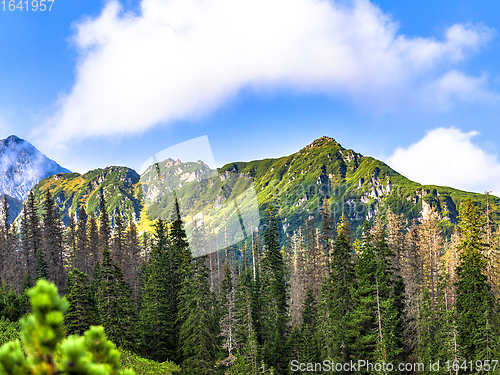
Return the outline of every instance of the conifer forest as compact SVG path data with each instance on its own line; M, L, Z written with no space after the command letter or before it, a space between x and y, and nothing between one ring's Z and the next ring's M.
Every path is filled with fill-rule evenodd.
M42 301L32 296L43 289L59 313L64 312L63 322L56 336L77 335L65 348L85 342L111 341L123 352L154 363L170 363L172 370L158 370L149 373L212 374L302 374L355 373L464 374L500 373L500 231L490 219L490 213L466 199L459 208L458 223L451 234L445 236L433 211L425 220L409 222L389 209L383 210L365 224L361 236L355 239L347 216L331 214L327 199L323 201L320 224L309 219L289 237L281 233L282 224L272 204L268 205L262 228L239 243L201 257L192 256L177 201L170 220L156 220L152 233L139 233L134 222L125 223L118 214L112 221L106 209L106 197L101 192L98 215L88 214L82 207L65 227L48 190L39 208L31 193L18 220L11 224L8 203L4 198L0 229L0 320L2 344L18 337L18 321L27 313L40 314ZM4 346L0 351L0 374L29 374L8 369ZM79 370L75 368L58 372L39 369L39 374L119 373ZM206 246L201 225L196 238L197 246ZM48 283L37 283L41 278L54 284L58 292ZM29 319L20 321L23 327L28 326Z

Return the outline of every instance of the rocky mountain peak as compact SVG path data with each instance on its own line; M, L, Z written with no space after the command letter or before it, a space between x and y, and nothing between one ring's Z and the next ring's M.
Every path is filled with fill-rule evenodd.
M325 136L323 136L313 141L312 143L305 147L305 149L310 149L317 148L330 144L341 146L335 140L335 139Z
M14 135L11 135L4 140L2 140L2 143L7 146L13 144L19 144L25 141Z
M38 150L30 143L14 135L12 135L0 141L0 195L6 194L19 200L24 200L33 186L41 180L52 175L60 173L70 173L68 169L62 167L54 161L50 159Z

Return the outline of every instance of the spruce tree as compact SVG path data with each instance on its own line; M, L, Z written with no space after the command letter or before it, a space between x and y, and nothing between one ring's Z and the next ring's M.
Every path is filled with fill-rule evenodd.
M457 273L458 278L457 285L456 307L457 313L458 341L462 351L462 356L468 360L477 361L491 358L495 355L496 345L499 338L497 325L493 313L496 303L492 296L491 289L487 279L486 271L488 262L483 253L484 245L481 231L484 223L477 208L469 198L460 209L459 220L459 226L461 237L458 247L460 251Z
M74 217L70 212L69 214L69 219L68 226L65 232L65 243L67 251L66 263L72 268L76 267L77 263L77 250L76 225Z
M23 292L27 291L29 289L33 286L33 283L28 271L29 270L26 270L24 276L22 285L21 290Z
M324 272L328 274L330 270L329 267L330 253L332 249L332 245L334 242L334 235L335 237L334 229L335 223L332 221L328 199L325 197L323 201L323 205L321 211L321 225L320 244L323 258L325 261L323 267Z
M116 213L115 216L114 235L112 239L113 244L112 249L112 259L117 262L117 264L123 269L124 267L125 253L125 248L124 227L123 220L120 213Z
M404 339L405 350L407 354L406 361L413 362L417 359L418 331L418 324L420 307L422 298L423 276L423 258L421 255L420 242L420 231L414 220L405 236L405 260L402 264L402 274L405 285L405 296L404 319L405 326Z
M35 281L39 279L43 279L48 280L49 275L48 266L47 261L46 263L44 251L40 248L39 248L36 253L36 258L35 277Z
M15 226L10 224L10 208L6 195L4 195L2 207L3 215L3 219L0 225L1 229L0 266L0 277L2 281L9 285L19 287L19 280L15 277L19 267L17 259L18 255L18 251L16 251L16 239L17 235Z
M260 361L257 338L252 311L252 306L253 298L252 294L253 284L252 271L249 269L244 269L240 275L236 286L235 295L235 341L237 349L236 359L233 364L234 371L229 370L230 373L235 373L257 374Z
M65 283L65 275L63 265L63 247L62 243L63 239L62 230L58 210L55 206L54 201L49 190L47 190L43 204L43 248L48 264L48 280L54 282L58 288L62 288Z
M99 236L97 223L94 215L90 214L88 218L88 268L90 271L90 276L94 277L94 270L97 265L99 265L100 259L101 258L99 250Z
M176 194L175 197L175 203L174 212L171 224L169 234L169 238L173 247L173 255L176 259L180 258L183 264L186 265L191 262L191 253L189 250L189 245L181 216L179 203Z
M264 362L275 368L277 374L283 374L288 366L288 350L287 346L288 326L287 301L287 283L285 277L285 266L283 256L280 250L279 239L279 229L276 214L273 206L269 205L267 212L267 227L264 236L264 240L265 250L262 262L262 284L261 301L262 305L260 318L261 326L262 352Z
M377 351L377 358L379 361L394 362L401 361L403 354L403 334L404 330L403 326L402 317L404 306L403 297L404 289L404 285L392 251L389 247L385 230L382 224L381 216L376 219L373 231L373 245L377 261L377 265L375 273L377 304L378 334Z
M129 289L124 281L123 274L120 268L117 264L112 262L109 251L105 248L103 254L103 260L100 268L97 295L98 309L101 323L105 328L107 336L120 346L129 349L133 349L136 345L135 329L136 329L135 315Z
M101 187L100 191L99 202L99 234L98 238L99 244L99 253L98 251L99 256L104 255L104 248L108 249L109 252L110 245L111 231L108 212L107 211L107 206L104 191Z
M316 311L316 303L313 290L309 288L306 293L306 297L304 301L304 308L302 318L302 326L300 332L300 362L307 363L313 363L320 362L319 345L316 334L316 320L317 316Z
M419 314L418 327L418 345L417 349L419 356L419 360L425 363L435 362L436 360L435 339L436 321L430 296L430 291L426 288L423 294L422 302ZM423 372L427 374L432 372L431 368Z
M6 282L7 277L6 276L9 266L12 267L10 260L10 251L7 238L8 238L10 226L9 219L9 205L5 194L2 203L2 207L3 219L0 224L0 278L1 282Z
M348 313L346 338L347 337L349 344L349 350L354 360L364 360L373 362L376 360L375 355L377 344L377 282L376 278L377 262L376 257L372 243L370 229L367 222L364 223L363 239L355 268L357 283L352 286L350 291L353 307L352 311Z
M84 206L80 206L78 212L78 219L76 231L76 246L77 250L76 257L76 262L75 267L82 272L88 276L90 272L89 268L88 239L87 235L88 227L88 217Z
M28 272L30 278L33 279L35 275L36 253L37 249L42 245L42 236L40 226L40 220L36 209L33 191L30 191L27 201L23 208L21 224L21 243L23 254L23 259L25 268Z
M124 270L125 281L130 285L132 292L132 297L134 301L134 305L137 312L138 306L139 280L139 276L141 261L141 247L137 235L137 228L134 222L130 222L125 234L126 239L125 252L126 266Z
M93 325L98 325L99 323L97 304L95 299L95 295L92 292L90 278L84 273L75 268L68 275L66 300L69 302L69 307L64 319L65 328L69 334L76 334L81 335Z
M238 345L236 338L235 322L235 298L232 280L232 273L230 267L226 261L224 268L224 278L221 285L221 290L219 300L219 304L220 328L222 339L221 347L224 358L220 363L220 365L228 367L234 365L236 349Z
M302 229L299 227L293 234L291 238L290 251L292 253L290 259L288 268L290 269L290 313L292 326L300 326L302 316L303 304L307 287L307 279L305 271L307 268L307 256L302 234ZM317 285L318 289L321 285Z
M337 228L337 234L334 246L330 255L330 274L328 278L324 278L321 287L320 298L318 302L318 329L319 339L322 344L322 357L336 361L341 361L345 362L349 357L349 348L345 338L346 318L348 313L352 308L352 302L350 292L355 280L355 276L353 258L353 251L351 243L351 234L348 219L343 215Z
M215 310L215 298L210 290L209 273L203 258L198 258L185 267L179 296L180 302L178 316L178 320L182 322L179 334L179 348L182 361L181 365L182 373L186 375L209 374L216 374L217 370L214 366L217 349L218 323L217 325Z
M142 350L148 357L157 361L177 360L177 351L178 329L176 321L177 316L178 270L179 261L176 262L177 268L168 261L173 259L171 255L172 249L168 242L166 222L159 220L155 224L154 243L149 260L143 266L142 276L144 280L140 317L143 335L143 346Z

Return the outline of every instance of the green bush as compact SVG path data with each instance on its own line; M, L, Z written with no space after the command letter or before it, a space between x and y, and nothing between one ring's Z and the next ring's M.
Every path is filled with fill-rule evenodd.
M122 365L130 368L134 370L137 375L171 375L172 373L180 371L180 369L174 362L167 361L160 363L147 359L141 357L129 351L118 348L121 354L120 359Z
M11 341L19 340L20 336L20 328L18 322L13 322L1 316L0 321L0 346L1 346Z
M135 375L134 371L127 369L120 369L121 365L119 360L120 354L113 343L106 339L103 327L92 326L83 336L72 335L65 339L65 331L63 325L63 317L68 307L66 299L59 296L56 286L40 278L34 287L27 292L31 303L31 312L20 320L22 345L19 340L11 341L3 345L0 349L0 375L53 375L57 374L80 375Z

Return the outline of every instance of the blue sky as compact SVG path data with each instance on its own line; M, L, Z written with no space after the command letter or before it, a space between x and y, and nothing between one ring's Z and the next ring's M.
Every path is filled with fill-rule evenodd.
M500 117L500 3L495 1L432 1L220 0L55 0L50 11L0 10L0 139L16 133L65 167L78 172L111 165L126 165L138 170L148 158L166 148L207 134L217 165L291 154L323 135L333 137L345 147L384 160L397 171L418 182L440 184L478 192L489 190L500 196L500 128L498 124Z

